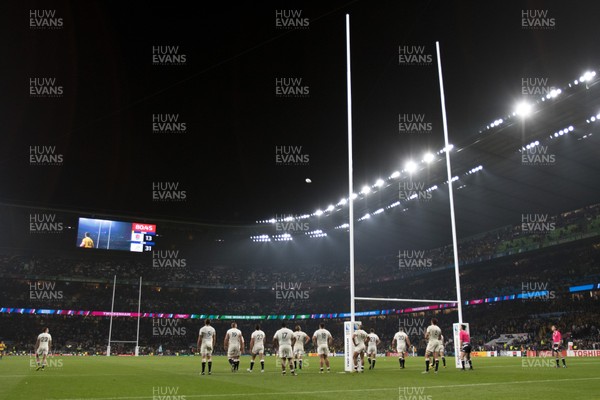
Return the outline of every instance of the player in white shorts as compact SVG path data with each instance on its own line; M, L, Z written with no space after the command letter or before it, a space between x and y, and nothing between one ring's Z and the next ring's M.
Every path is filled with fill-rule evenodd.
M244 340L241 331L237 329L237 325L234 321L231 325L231 329L227 331L224 342L224 346L227 350L227 354L231 368L231 372L236 372L239 368L239 359L241 354L244 350Z
M38 335L35 346L36 362L37 367L36 371L41 369L43 370L47 364L47 356L51 349L52 338L47 327L45 327L42 332ZM40 364L40 355L42 355L42 360Z
M256 356L259 355L260 357L261 369L261 373L265 372L264 371L264 345L265 333L260 329L260 325L257 324L254 331L251 336L250 346L252 358L250 364L250 368L247 369L248 372L252 372L254 365Z
M309 336L300 329L302 328L298 325L296 325L295 330L293 334L295 341L293 348L294 360L294 367L296 370L299 366L300 371L302 369L303 361L303 356L305 353L304 347L310 340Z
M445 346L444 340L445 340L443 335L440 336L441 346L440 351L440 355L443 365L444 368L446 368L445 349L444 344Z
M363 330L361 325L362 324L358 323L359 330L354 331L352 339L353 340L354 348L353 360L354 362L354 370L359 373L358 359L360 356L360 372L364 372L364 355L366 348L366 342L368 338L367 332Z
M379 336L374 333L374 328L371 328L368 335L367 358L368 356L369 369L374 369L376 360L377 352L377 346L380 342Z
M292 347L295 341L293 334L293 331L286 327L286 323L284 321L281 328L274 334L273 340L274 346L278 347L278 355L281 360L282 371L282 375L286 375L286 364L290 363L289 364L290 372L291 375L296 375L292 361L293 356L293 352Z
M331 335L329 331L324 328L324 323L320 323L320 328L313 335L312 339L314 344L317 349L317 352L320 358L320 373L323 373L323 365L325 364L327 368L327 372L330 373L330 363L328 358L329 350L329 346L333 340Z
M428 373L430 365L430 358L432 354L434 358L435 373L438 373L439 363L438 357L439 359L440 350L443 346L440 338L442 335L441 329L437 325L438 320L432 317L431 324L427 329L425 334L425 338L428 342L426 350L426 370L422 373Z
M407 350L411 345L410 340L408 336L404 331L404 327L399 327L399 331L395 335L392 341L392 347L396 346L397 353L399 354L399 360L400 368L403 369L405 368L405 358L408 355Z
M216 333L215 329L211 325L210 319L205 319L205 326L200 329L196 347L200 349L200 353L202 357L202 368L201 375L205 375L205 370L206 364L208 361L208 374L211 375L212 365L212 353L215 347L216 341Z

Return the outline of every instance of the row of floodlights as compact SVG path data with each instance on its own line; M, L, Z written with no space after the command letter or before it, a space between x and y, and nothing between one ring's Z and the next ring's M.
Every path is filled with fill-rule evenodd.
M386 181L380 178L378 178L372 186L364 185L358 193L354 193L348 198L343 198L335 205L331 204L325 209L318 209L311 214L306 214L295 217L294 216L290 216L280 219L274 218L256 221L258 223L264 224L269 223L273 224L279 222L290 222L290 221L306 219L315 216L319 217L329 213L329 214L336 210L336 206L340 208L347 205L349 199L356 200L361 194L364 198L371 193L386 185ZM451 143L448 146L441 149L434 154L430 152L425 153L422 159L419 163L409 159L404 165L404 169L400 171L394 171L388 178L388 180L394 180L400 178L404 172L410 176L417 172L420 163L421 163L429 164L436 160L436 156L443 154L447 151L451 151L454 147Z
M508 118L516 116L526 117L526 116L530 115L533 109L533 105L527 102L519 102L516 106L512 114L507 117ZM578 86L580 83L584 83L592 81L596 76L596 71L587 71L578 78L580 79L575 79L573 82L568 84L568 87ZM563 89L557 88L552 90L544 96L541 97L541 101L544 101L556 98L563 93ZM487 130L494 128L504 123L505 119L499 118L494 121L486 126Z

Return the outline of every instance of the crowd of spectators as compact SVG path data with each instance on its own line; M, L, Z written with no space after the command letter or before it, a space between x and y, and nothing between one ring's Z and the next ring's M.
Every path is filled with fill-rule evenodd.
M203 265L190 262L183 268L157 268L133 258L83 258L49 255L3 254L0 258L0 307L41 308L108 311L112 308L112 276L118 275L114 306L115 311L138 311L138 276L144 276L142 288L142 312L233 315L307 314L345 312L348 307L348 272L344 265L239 265ZM527 333L527 339L520 345L544 347L549 335L549 324L557 323L584 347L597 348L600 342L598 327L598 291L583 295L568 293L570 285L600 282L600 244L595 235L600 229L600 205L595 205L551 217L556 228L550 233L523 233L520 224L464 240L460 243L462 299L468 300L540 290L548 290L548 298L506 301L465 307L465 320L471 321L473 337L478 348L486 348L486 343L504 333ZM428 299L455 299L454 270L444 267L452 262L451 246L427 251L423 257L433 260L431 268L403 271L390 256L356 264L356 294L370 297ZM105 318L0 314L0 338L9 341L16 351L29 351L32 338L44 323L51 326L62 351L80 350L93 354L105 351L109 320ZM160 343L170 351L189 352L199 326L199 320L179 320L178 327L185 328L186 334L173 336L156 335L150 319L143 319L141 337L146 352L152 352ZM403 316L395 314L368 319L389 343ZM372 303L358 303L358 310L401 309L415 304L380 301ZM135 337L135 319L119 318L113 336ZM454 310L438 314L447 331L456 317ZM341 320L331 320L330 324L341 333ZM432 315L412 314L407 318L428 319ZM277 321L264 321L270 329L276 330ZM251 331L253 323L242 321L245 331ZM425 346L418 335L415 339L419 350ZM226 321L220 321L220 329L225 330ZM336 346L341 349L338 335Z

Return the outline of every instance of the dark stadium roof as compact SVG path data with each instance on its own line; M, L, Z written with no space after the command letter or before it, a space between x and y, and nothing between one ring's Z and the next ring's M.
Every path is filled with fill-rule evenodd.
M65 21L60 30L34 30L16 16L3 24L14 33L4 37L6 53L1 62L5 76L2 105L5 133L0 140L0 202L80 211L82 215L103 214L245 226L276 215L312 213L347 196L344 13L352 17L355 191L401 168L406 160L443 147L436 63L422 67L398 65L398 46L422 46L432 55L436 39L441 42L454 173L462 176L455 190L459 237L519 222L522 214L537 212L553 214L599 201L598 127L584 121L600 111L600 95L596 81L566 90L557 98L538 104L528 119L513 118L488 131L485 126L498 118L506 118L524 96L530 101L540 98L521 95L523 78L547 79L547 85L565 88L587 70L597 70L600 64L595 20L600 4L590 2L581 13L565 2L548 1L535 5L497 2L353 2L298 2L283 8L298 10L309 20L309 29L287 30L276 27L276 10L282 10L280 2L185 6L180 3L56 3L56 11ZM386 218L361 221L367 240L383 244L386 240L430 247L450 243L445 165L443 158L414 177L440 188L432 201L386 211ZM557 156L554 166L522 166L518 149L537 139ZM28 82L31 77L55 77L64 87L64 96L58 99L29 97ZM399 196L393 185L357 203L356 217L393 203ZM398 114L424 114L434 127L429 134L399 134ZM153 182L175 182L188 193L184 202L157 202L152 199ZM30 166L29 158L31 146L55 146L65 161L59 166ZM549 30L523 29L521 17L524 9L546 9L557 27ZM301 78L311 91L308 97L276 98L276 79ZM156 114L177 114L187 125L186 133L153 133L152 116ZM187 56L184 65L152 65L152 47L174 45ZM311 162L296 166L276 165L275 146L301 146ZM313 219L312 226L329 229L348 221L343 210L337 216ZM9 4L7 15L27 14L39 4L27 1ZM573 124L575 131L551 141L550 134ZM484 170L468 176L462 175L480 164ZM259 226L253 232L260 235L265 227Z

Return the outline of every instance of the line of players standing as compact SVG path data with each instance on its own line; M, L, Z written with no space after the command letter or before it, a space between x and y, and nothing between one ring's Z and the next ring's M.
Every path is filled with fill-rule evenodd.
M278 350L277 354L281 361L282 374L286 375L286 366L289 365L290 375L296 375L296 368L302 369L302 358L305 353L304 346L309 343L310 337L302 331L300 326L296 326L294 331L288 328L284 321L281 328L273 335L273 343ZM368 357L369 369L375 369L377 350L380 340L371 328L369 334L360 327L353 334L354 352L353 356L354 370L358 372L364 372L364 356L366 351ZM446 362L443 350L443 338L441 330L437 325L437 319L433 318L425 334L425 338L428 342L426 353L426 369L422 373L428 373L431 367L438 371L440 356L445 368ZM207 318L205 326L200 329L197 345L202 357L202 368L201 375L205 375L207 365L209 376L212 371L212 353L216 345L216 332ZM241 332L234 321L225 336L224 343L232 372L239 371L240 356L244 351L245 342ZM320 358L320 373L324 373L324 365L330 373L329 352L329 346L332 342L332 335L321 322L319 329L314 332L312 339L314 345ZM249 347L252 358L247 372L253 372L256 357L260 356L261 372L264 372L264 355L266 335L257 324L251 338ZM396 345L401 369L405 368L405 359L411 341L408 336L401 327L393 338L392 346ZM470 358L471 348L469 335L466 331L466 326L462 325L459 337L461 352L460 356L463 371L467 362L469 369L473 369ZM430 358L433 354L433 365Z
M296 368L302 369L302 357L305 353L304 346L310 341L310 337L301 330L300 326L296 326L294 331L288 328L284 321L281 328L273 335L273 343L278 349L278 356L281 360L282 374L286 375L286 366L289 365L290 375L296 375ZM205 375L207 365L209 376L212 371L212 353L216 344L216 332L207 318L205 326L200 329L197 345L202 357L202 368L201 375ZM241 332L234 321L225 336L224 343L232 372L239 371L240 356L244 351L245 342ZM330 373L329 352L329 346L332 342L332 335L321 322L319 329L313 334L312 339L320 359L320 373L324 373L324 365ZM264 355L266 335L257 324L251 336L250 347L252 358L247 372L253 372L256 356L260 356L261 372L264 372Z

